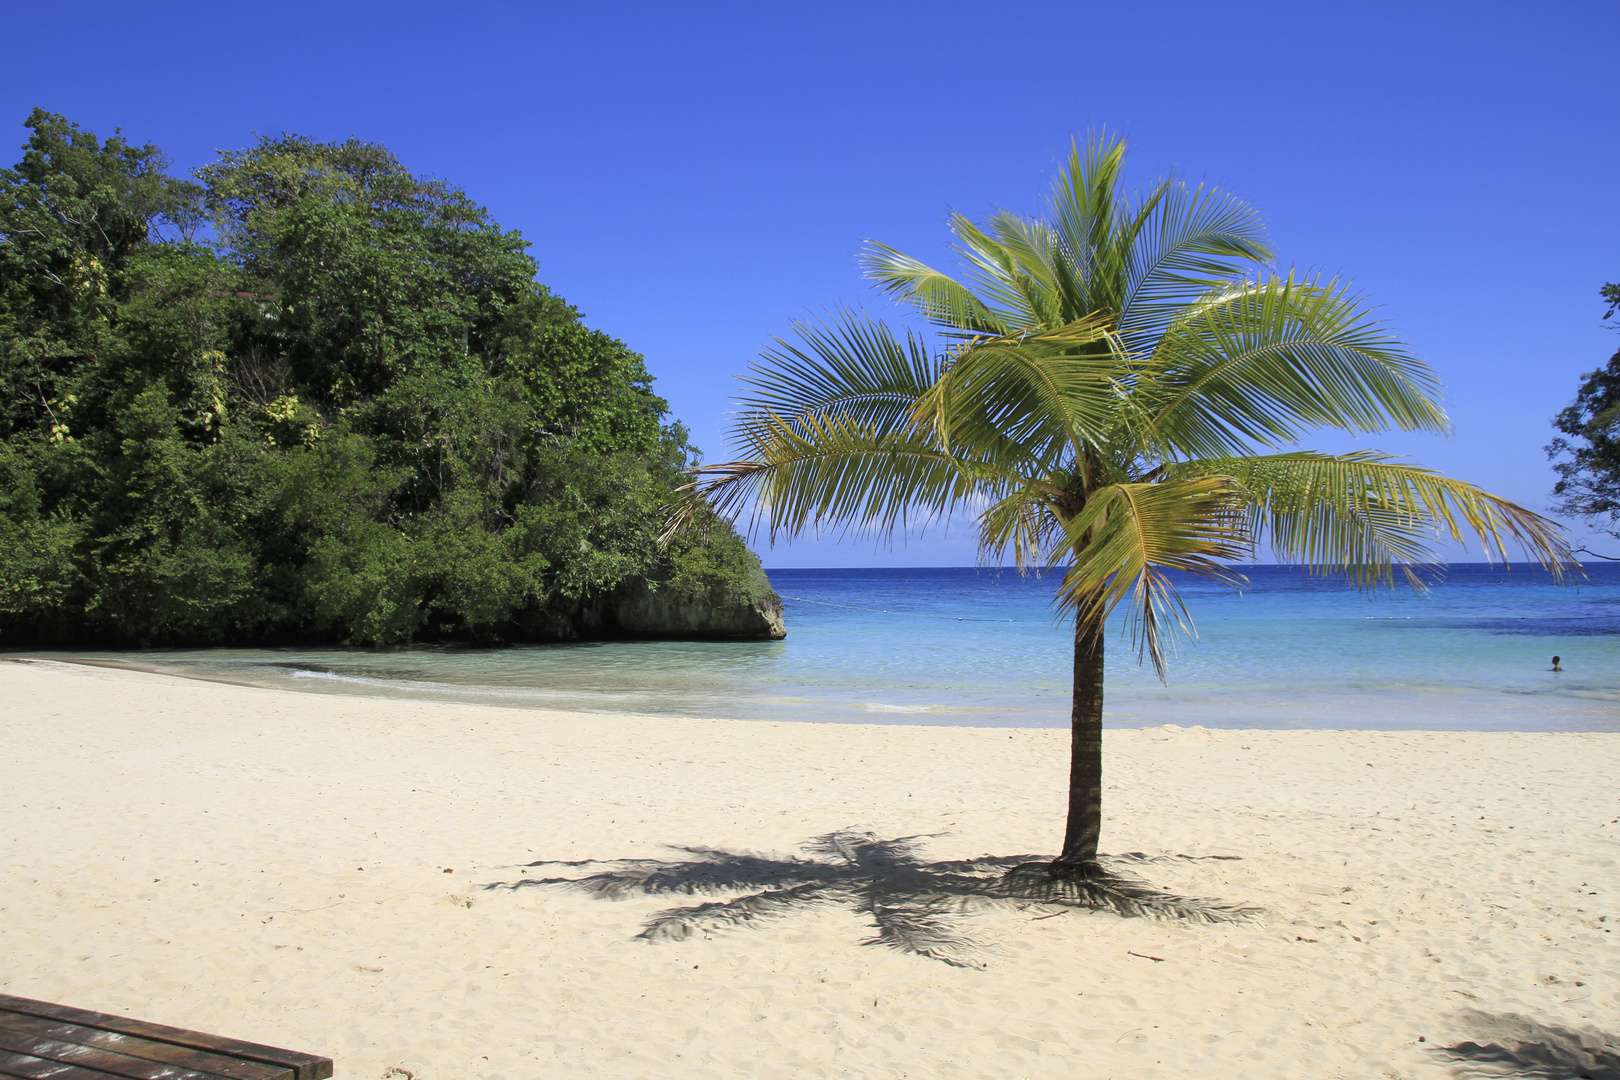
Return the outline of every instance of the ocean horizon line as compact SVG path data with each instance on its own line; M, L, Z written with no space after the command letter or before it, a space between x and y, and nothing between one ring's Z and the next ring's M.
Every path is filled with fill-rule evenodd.
M876 565L868 566L821 566L811 567L762 565L765 573L824 571L876 571L889 573L925 570L1007 571L1022 573L1017 566L1008 564L920 564L901 566ZM1473 569L1512 572L1522 568L1547 574L1539 564L1529 560L1514 560L1506 562L1436 560L1432 562L1403 564L1414 567L1440 569ZM1312 564L1292 563L1223 563L1224 567L1237 569L1312 571ZM1037 568L1025 568L1023 573L1034 576L1066 568L1066 564L1053 563ZM1575 559L1579 566L1603 566L1616 561L1596 557L1589 560ZM1169 570L1171 574L1198 576L1185 571Z

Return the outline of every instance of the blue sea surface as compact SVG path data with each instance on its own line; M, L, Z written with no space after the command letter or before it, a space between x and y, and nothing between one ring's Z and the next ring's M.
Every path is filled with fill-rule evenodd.
M775 570L769 575L785 602L789 637L780 642L611 642L499 648L255 649L75 654L180 674L319 692L601 712L840 722L1052 726L1068 723L1073 631L1050 606L1057 579L967 568ZM1177 578L1197 630L1169 660L1165 682L1141 661L1119 619L1108 635L1106 722L1113 727L1174 724L1212 727L1620 731L1620 565L1588 566L1586 579L1561 585L1539 570L1454 563L1427 594L1368 593L1288 567L1242 566L1250 585L1240 591L1199 579ZM1566 670L1550 670L1556 653Z

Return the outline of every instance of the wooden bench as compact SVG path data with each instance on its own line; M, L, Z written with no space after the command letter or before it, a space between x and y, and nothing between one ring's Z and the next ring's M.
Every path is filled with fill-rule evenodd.
M0 994L0 1077L39 1080L324 1080L333 1076L332 1059L117 1016Z

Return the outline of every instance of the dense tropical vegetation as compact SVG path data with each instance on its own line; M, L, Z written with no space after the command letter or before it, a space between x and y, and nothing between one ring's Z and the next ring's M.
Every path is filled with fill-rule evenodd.
M936 333L900 332L859 313L802 326L755 365L735 432L741 459L704 469L703 490L722 511L754 510L774 536L832 523L881 535L964 511L977 516L982 556L1026 568L1064 566L1057 599L1075 625L1068 832L1048 878L1087 886L1108 879L1098 861L1105 622L1123 604L1138 648L1162 672L1171 636L1190 627L1171 570L1242 584L1231 564L1270 552L1366 587L1419 586L1436 537L1481 539L1488 556L1505 558L1504 542L1514 541L1556 574L1570 558L1555 523L1471 486L1370 451L1329 456L1296 448L1315 429L1446 431L1434 377L1341 283L1269 273L1272 252L1256 211L1227 194L1166 179L1133 196L1123 190L1124 144L1106 137L1073 151L1057 180L1044 218L1001 212L983 226L954 215L950 225L967 274L955 278L879 243L868 247L865 268L885 294L909 304Z
M1560 513L1582 519L1600 531L1620 538L1620 350L1602 368L1586 374L1573 403L1554 417L1554 425L1560 434L1546 447L1558 478L1553 493L1561 498L1556 508ZM1608 283L1600 291L1601 300L1609 306L1602 318L1611 318L1620 307L1620 284Z
M660 548L660 514L693 454L636 352L583 322L577 310L539 284L527 243L448 183L413 176L381 145L280 136L222 155L188 179L171 176L157 147L97 137L59 116L35 110L21 162L0 174L0 642L17 645L457 640L570 636L599 622L599 607L632 580L696 591L744 588L759 564L726 526L697 529Z

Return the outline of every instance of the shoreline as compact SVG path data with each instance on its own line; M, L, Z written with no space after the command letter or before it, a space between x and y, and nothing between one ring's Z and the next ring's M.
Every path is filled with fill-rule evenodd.
M26 656L0 655L0 662L42 666L58 664L115 670L200 682L267 690L280 689L271 685L243 680L165 670L158 667L113 659L102 659L82 657L53 657L49 658Z
M1062 730L711 720L457 706L246 687L102 667L0 663L1 728L14 759L1 794L0 990L332 1056L342 1077L979 1077L1451 1077L1454 1064L1435 1048L1510 1039L1515 1016L1546 1027L1612 1036L1620 983L1620 908L1609 895L1620 851L1620 808L1608 780L1620 769L1620 735L1593 733L1109 729L1104 850L1143 856L1120 864L1163 889L1265 908L1257 923L1205 925L1001 907L958 911L949 924L972 964L958 967L879 946L861 902L785 903L777 915L675 941L637 939L655 913L770 888L746 867L825 856L802 847L818 835L863 828L885 842L917 835L917 865L1053 850L1060 836L1066 739ZM717 858L738 888L604 899L534 879L592 874L626 858L681 864Z
M986 729L990 730L1067 729L1066 702L1042 713L1025 704L921 705L796 696L792 686L776 697L750 696L746 689L730 702L691 700L661 688L585 690L508 683L484 684L341 674L322 670L278 681L189 669L197 652L260 654L266 649L186 650L186 659L166 666L112 657L25 653L0 656L0 662L49 666L55 664L127 671L180 680L353 700L572 713L594 716L637 716L664 720L720 718L743 721ZM1508 691L1464 690L1447 687L1369 688L1349 692L1331 689L1263 687L1241 691L1193 686L1160 687L1149 693L1128 686L1109 692L1104 727L1117 731L1167 726L1222 730L1429 731L1620 733L1619 705L1608 697L1575 693L1552 700ZM655 698L668 693L667 701L640 708L628 698ZM1367 717L1401 716L1401 723L1369 725ZM309 650L287 650L288 655L309 657Z

